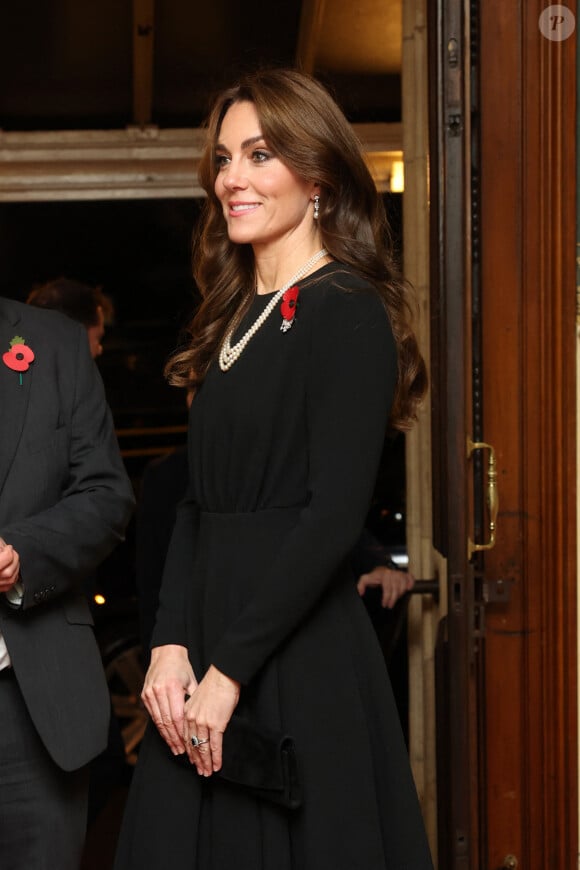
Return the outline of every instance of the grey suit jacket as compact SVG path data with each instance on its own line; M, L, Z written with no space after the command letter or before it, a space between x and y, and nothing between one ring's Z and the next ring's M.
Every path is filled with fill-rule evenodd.
M21 609L11 609L0 594L0 629L5 639L17 679L36 729L54 761L65 770L78 769L106 746L110 701L88 605L81 591L82 579L98 565L122 538L134 503L132 489L121 459L100 376L91 357L84 327L55 312L38 309L0 297L0 534L20 555L24 595ZM19 374L6 365L3 358L14 335L22 336L36 355L28 370Z

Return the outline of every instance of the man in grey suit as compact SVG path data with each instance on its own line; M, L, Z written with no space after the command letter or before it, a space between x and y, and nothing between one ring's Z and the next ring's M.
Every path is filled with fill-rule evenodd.
M106 748L110 702L89 608L81 589L83 580L122 538L133 506L133 493L120 456L100 377L91 357L84 328L57 312L40 310L0 297L0 863L3 870L77 870L80 861L85 831L89 761Z

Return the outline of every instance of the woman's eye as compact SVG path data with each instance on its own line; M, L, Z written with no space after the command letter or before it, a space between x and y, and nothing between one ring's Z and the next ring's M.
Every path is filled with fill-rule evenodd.
M224 154L216 154L214 159L215 161L215 165L217 169L221 169L229 163L229 157Z
M271 155L265 150L260 149L256 150L252 153L252 158L254 162L261 163L266 161L270 159Z

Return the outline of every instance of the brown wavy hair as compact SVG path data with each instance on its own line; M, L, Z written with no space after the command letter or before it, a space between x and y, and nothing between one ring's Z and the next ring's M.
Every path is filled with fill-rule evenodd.
M199 166L200 182L207 194L201 217L201 230L193 240L193 272L202 301L186 332L187 344L178 349L166 365L165 374L171 384L192 389L201 385L209 366L216 357L228 326L247 309L255 291L255 265L251 245L231 243L220 203L213 188L217 172L214 150L225 113L234 102L250 101L255 107L266 143L285 165L305 180L315 180L320 186L319 228L323 245L334 260L352 267L376 288L387 310L398 350L398 381L390 419L391 428L407 430L416 417L417 406L425 394L427 382L426 368L411 325L414 304L409 286L400 276L394 259L392 239L384 207L365 162L361 146L345 116L325 88L312 77L294 69L270 69L253 72L217 98L207 121L207 141Z

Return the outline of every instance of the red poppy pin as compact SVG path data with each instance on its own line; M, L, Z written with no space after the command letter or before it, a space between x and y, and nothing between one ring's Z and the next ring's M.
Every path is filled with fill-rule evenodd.
M4 353L2 358L5 365L12 370L19 373L20 386L22 383L22 373L28 370L31 362L35 360L35 355L31 348L27 346L23 337L19 336L14 336L10 341L10 350Z
M296 284L284 292L280 308L283 320L280 328L283 333L289 330L293 324L296 314L299 292L299 288Z

